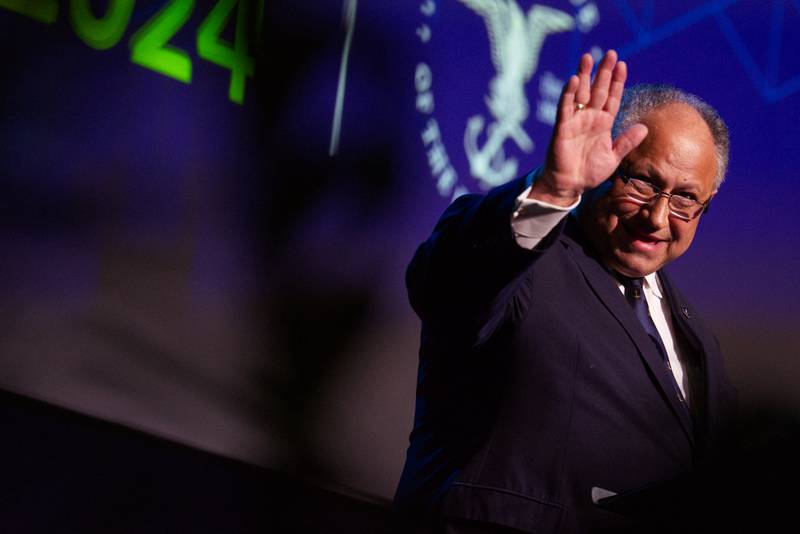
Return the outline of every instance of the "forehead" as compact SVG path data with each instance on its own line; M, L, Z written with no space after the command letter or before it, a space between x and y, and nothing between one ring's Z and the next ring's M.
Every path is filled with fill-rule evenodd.
M689 182L711 193L716 173L716 154L713 138L709 127L698 113L688 105L681 103L673 103L650 112L640 121L648 127L648 134L642 144L629 154L626 160L627 165L637 172L646 172L668 182Z

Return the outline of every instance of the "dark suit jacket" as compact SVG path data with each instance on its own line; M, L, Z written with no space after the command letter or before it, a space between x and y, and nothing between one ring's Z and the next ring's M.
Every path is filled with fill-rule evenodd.
M590 494L594 486L622 494L673 480L692 471L718 442L735 409L735 393L725 375L717 341L663 271L658 274L670 304L677 335L694 356L701 387L692 392L693 419L681 405L662 360L613 279L596 258L571 215L532 252L517 246L510 232L510 216L514 200L526 185L521 179L491 191L487 196L468 195L458 198L443 215L430 238L420 246L408 270L407 281L411 304L422 320L422 330L416 413L407 460L395 500L399 507L485 521L530 532L591 532L625 525L625 517L594 505Z

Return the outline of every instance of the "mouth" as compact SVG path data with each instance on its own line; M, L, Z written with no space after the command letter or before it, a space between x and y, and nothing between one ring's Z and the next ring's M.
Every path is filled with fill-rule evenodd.
M647 234L639 232L622 223L621 225L630 238L630 244L631 248L637 251L648 252L656 251L665 246L670 239Z

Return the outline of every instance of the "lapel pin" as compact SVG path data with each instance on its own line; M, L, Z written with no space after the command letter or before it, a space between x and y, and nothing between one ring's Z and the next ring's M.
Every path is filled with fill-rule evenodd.
M690 315L687 307L685 306L681 306L681 311L683 315L686 319L690 319Z

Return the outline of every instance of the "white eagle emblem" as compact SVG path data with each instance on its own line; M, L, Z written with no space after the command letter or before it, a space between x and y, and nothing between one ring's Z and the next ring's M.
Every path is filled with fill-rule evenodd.
M491 46L491 55L497 74L490 82L486 104L495 120L486 129L486 141L482 148L478 148L478 137L484 129L485 121L483 115L474 115L468 121L464 136L464 144L472 175L488 188L505 183L516 177L518 168L517 159L506 158L503 145L510 136L522 151L531 152L535 145L522 126L529 113L529 105L525 92L525 85L537 69L542 45L547 35L571 30L575 23L573 17L562 11L542 5L533 5L526 16L515 0L459 0L484 18Z

